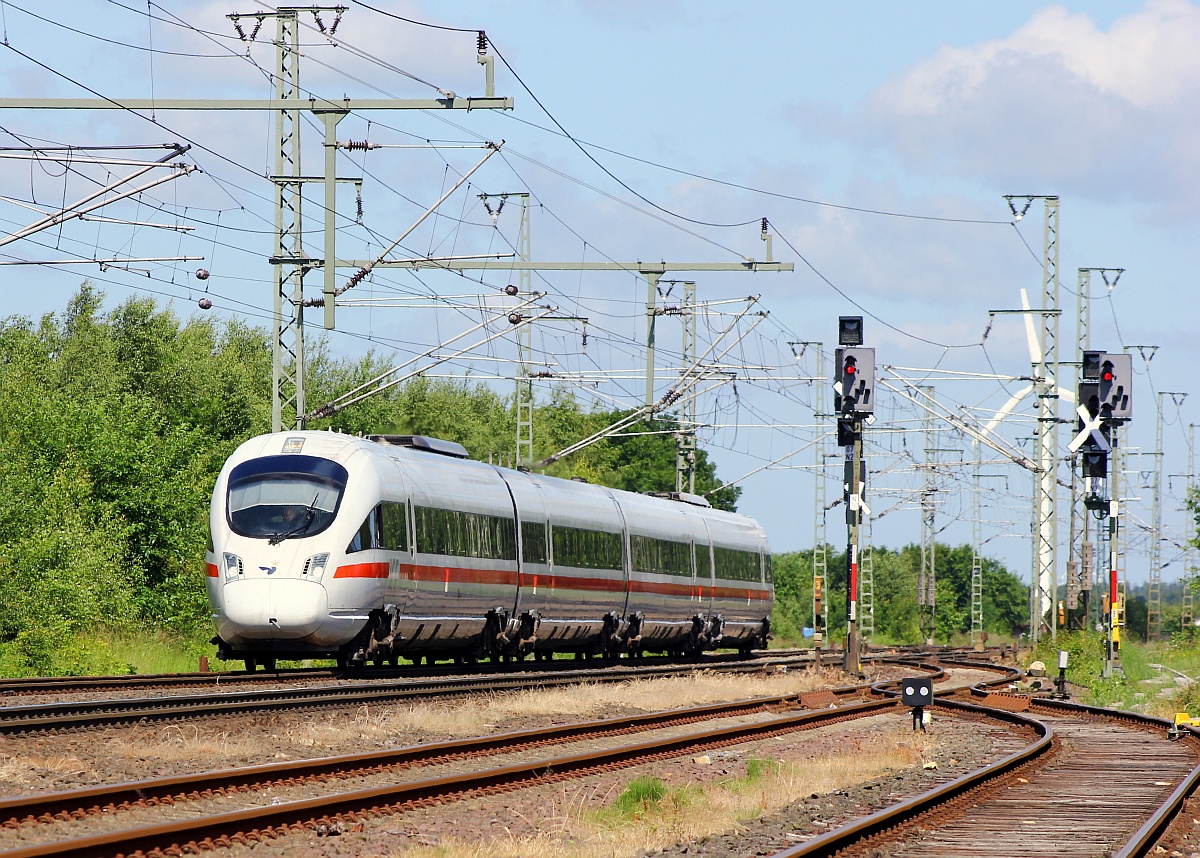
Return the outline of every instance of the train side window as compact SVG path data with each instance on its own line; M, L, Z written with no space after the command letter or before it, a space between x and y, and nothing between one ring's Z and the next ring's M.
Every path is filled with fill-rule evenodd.
M760 555L756 552L752 552L716 546L714 550L716 569L716 577L720 579L760 583L762 576Z
M773 585L773 570L772 555L763 553L763 559L764 579L766 584Z
M388 550L403 551L408 550L408 541L407 526L404 503L384 502L380 505L381 511L381 547Z
M489 559L516 560L515 520L504 517L454 510L414 507L418 547L423 553Z
M521 521L521 526L523 562L543 564L548 562L547 551L546 524L542 522Z
M634 534L629 537L632 556L632 565L635 570L650 573L690 577L692 573L691 562L691 546L687 543L675 542Z
M380 507L376 506L366 517L347 548L346 554L353 553L378 547Z
M710 546L706 543L698 543L695 547L697 578L704 580L709 580L712 576L712 561L710 551Z
M619 571L623 568L622 534L562 526L554 526L552 534L553 547L556 565Z

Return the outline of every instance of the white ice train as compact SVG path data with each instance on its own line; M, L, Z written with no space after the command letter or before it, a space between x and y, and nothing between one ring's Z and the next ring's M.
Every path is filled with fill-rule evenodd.
M702 499L653 497L471 461L461 445L420 436L351 436L321 430L262 435L243 443L222 467L211 502L207 579L220 657L271 669L277 659L329 657L344 665L411 659L547 656L557 651L610 656L647 651L686 655L720 647L747 651L766 646L773 599L771 556L763 528L751 518L710 508Z

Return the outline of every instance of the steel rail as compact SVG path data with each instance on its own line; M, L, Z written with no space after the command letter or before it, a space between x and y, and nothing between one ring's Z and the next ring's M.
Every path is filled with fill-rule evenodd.
M1200 765L1196 765L1171 794L1122 847L1113 858L1140 858L1149 855L1183 808L1184 803L1196 790L1200 782ZM1030 704L1040 708L1046 708L1113 720L1124 720L1143 726L1160 727L1164 733L1172 726L1172 722L1158 717L1120 710L1111 710L1062 700L1034 698ZM1188 726L1186 731L1194 738L1200 738L1200 733Z
M692 673L698 670L726 673L758 672L764 668L764 663L729 662L700 665L695 664L645 667L608 667L596 670L577 669L526 674L514 673L457 679L449 678L372 685L368 687L329 686L256 690L153 697L122 698L0 707L0 735L64 729L74 729L146 720L158 720L318 706L355 705L363 703L547 687L585 682L609 683Z
M591 721L480 736L462 740L448 740L385 750L245 767L0 799L0 824L84 811L91 807L115 806L207 790L226 790L249 786L260 786L289 779L309 778L331 774L346 774L378 767L399 767L466 755L475 755L538 745L550 745L580 738L643 731L695 721L774 711L798 704L799 694L792 694Z
M790 848L774 853L770 858L813 858L833 855L907 822L974 789L978 788L1047 753L1053 745L1053 728L1033 717L957 700L935 698L934 705L972 712L1030 727L1039 734L1039 739L1027 747L983 768ZM1117 858L1146 858L1200 784L1200 764L1189 773L1161 806L1113 856ZM1172 725L1164 719L1132 712L1106 709L1062 700L1030 697L1030 706L1088 717L1129 722L1141 727L1152 726L1165 730ZM987 686L1008 682L1007 678L977 684L970 689L972 694L987 694ZM879 683L874 689L889 694L888 683ZM1193 737L1200 738L1200 732L1188 728Z
M218 686L222 683L258 683L316 679L334 679L350 681L366 681L386 679L457 677L465 673L484 675L581 670L579 660L519 661L498 663L406 665L394 667L367 667L363 669L326 668L287 668L269 672L215 671L169 674L135 674L108 676L78 676L22 677L0 679L0 696L40 693L63 693L84 690L116 690L129 688L183 686ZM735 653L709 653L700 659L687 662L686 666L695 669L722 664L765 665L801 665L813 663L812 650L779 650L747 658ZM634 663L640 666L681 665L680 660L654 656L645 656ZM596 660L592 670L631 665L630 661L606 662ZM836 659L833 654L824 654L823 661L833 664ZM877 660L891 660L893 656L879 654Z
M1013 753L996 762L928 791L901 801L896 804L775 854L770 858L814 858L818 856L831 856L872 836L878 835L938 806L1002 776L1051 750L1054 735L1051 727L1033 718L1002 710L993 709L962 701L935 698L935 705L983 715L1032 729L1038 736L1037 740L1022 750Z
M454 796L461 797L555 782L562 779L677 756L694 750L730 745L890 710L899 706L895 699L883 699L785 716L768 722L710 729L670 739L657 739L606 751L579 753L498 767L472 773L450 775L225 813L15 849L5 851L5 858L37 858L50 855L71 858L119 853L125 855L157 849L191 850L275 835L284 831L330 823L334 815L362 818L402 809L420 801Z
M382 767L396 767L454 756L487 753L519 746L562 743L584 735L609 735L758 712L772 712L803 705L807 691L765 697L554 726L361 753L229 769L45 793L0 798L0 825L31 820L48 821L57 814L76 814L95 807L113 806L181 795L181 791L224 790L285 780ZM865 683L826 690L838 698L874 692L873 686Z
M1119 851L1115 853L1114 858L1142 858L1149 855L1182 810L1186 801L1196 790L1200 782L1200 764L1187 776L1160 807ZM1200 736L1196 731L1189 729L1195 735Z

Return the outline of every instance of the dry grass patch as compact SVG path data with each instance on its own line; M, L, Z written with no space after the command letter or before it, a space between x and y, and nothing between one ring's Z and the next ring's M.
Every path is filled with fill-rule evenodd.
M363 706L357 709L281 717L262 729L212 732L193 725L170 725L151 733L111 739L109 751L124 758L183 763L226 760L222 765L255 760L312 757L382 747L402 746L428 740L474 736L552 722L561 723L750 698L793 694L821 687L849 684L851 680L839 671L826 670L819 674L807 672L738 675L707 673L606 684L584 684L559 688L505 692L468 699Z
M0 759L0 782L13 787L30 783L42 783L46 779L67 776L78 777L95 775L95 771L76 756L40 756L32 755L16 756L2 755Z
M550 689L507 692L468 700L419 702L410 704L359 708L354 718L324 719L285 731L288 738L300 746L330 746L358 740L379 744L407 744L415 739L465 737L521 727L531 720L562 722L601 718L632 711L653 711L749 698L792 694L834 684L848 684L842 673L825 672L817 677L806 672L768 675L734 675L701 673L688 676L641 680L612 684L586 684Z
M875 780L890 772L921 765L932 745L924 734L914 734L905 727L888 728L860 738L843 752L807 756L803 759L783 760L765 758L760 751L744 760L742 775L704 783L690 782L672 785L653 778L630 778L617 794L563 793L553 802L538 808L537 817L522 817L527 827L535 829L535 834L482 843L444 837L438 845L395 849L388 853L391 858L516 858L537 854L541 858L609 858L660 849L682 841L738 830L757 817L777 811L812 794L824 794Z
M201 725L189 724L171 724L154 731L139 734L131 737L115 736L106 742L110 755L126 759L153 760L166 763L221 759L242 760L258 758L263 752L262 738L251 733L239 733L231 731L210 732Z

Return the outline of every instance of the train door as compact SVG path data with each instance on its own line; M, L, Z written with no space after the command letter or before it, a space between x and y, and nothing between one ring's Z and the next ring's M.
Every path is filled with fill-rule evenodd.
M385 483L383 496L393 502L385 504L384 515L399 518L399 526L386 529L403 531L403 541L397 541L396 549L389 552L388 596L390 602L396 606L400 614L406 614L411 610L415 600L416 579L413 573L415 566L415 527L409 490L404 479L400 463L393 459L390 464L395 481L394 487Z
M714 566L712 548L712 541L707 520L700 518L701 526L698 530L695 546L695 579L697 595L697 613L710 617L715 591Z
M628 617L630 609L630 597L632 572L631 557L631 548L629 542L629 527L624 508L615 496L605 488L605 492L615 508L621 522L622 536L622 561L623 595L621 602L620 616Z
M509 472L498 471L506 483L513 505L517 547L517 587L513 608L513 616L518 617L525 612L536 611L541 616L547 612L546 596L549 592L549 536L545 501L539 484L522 476L515 476Z

